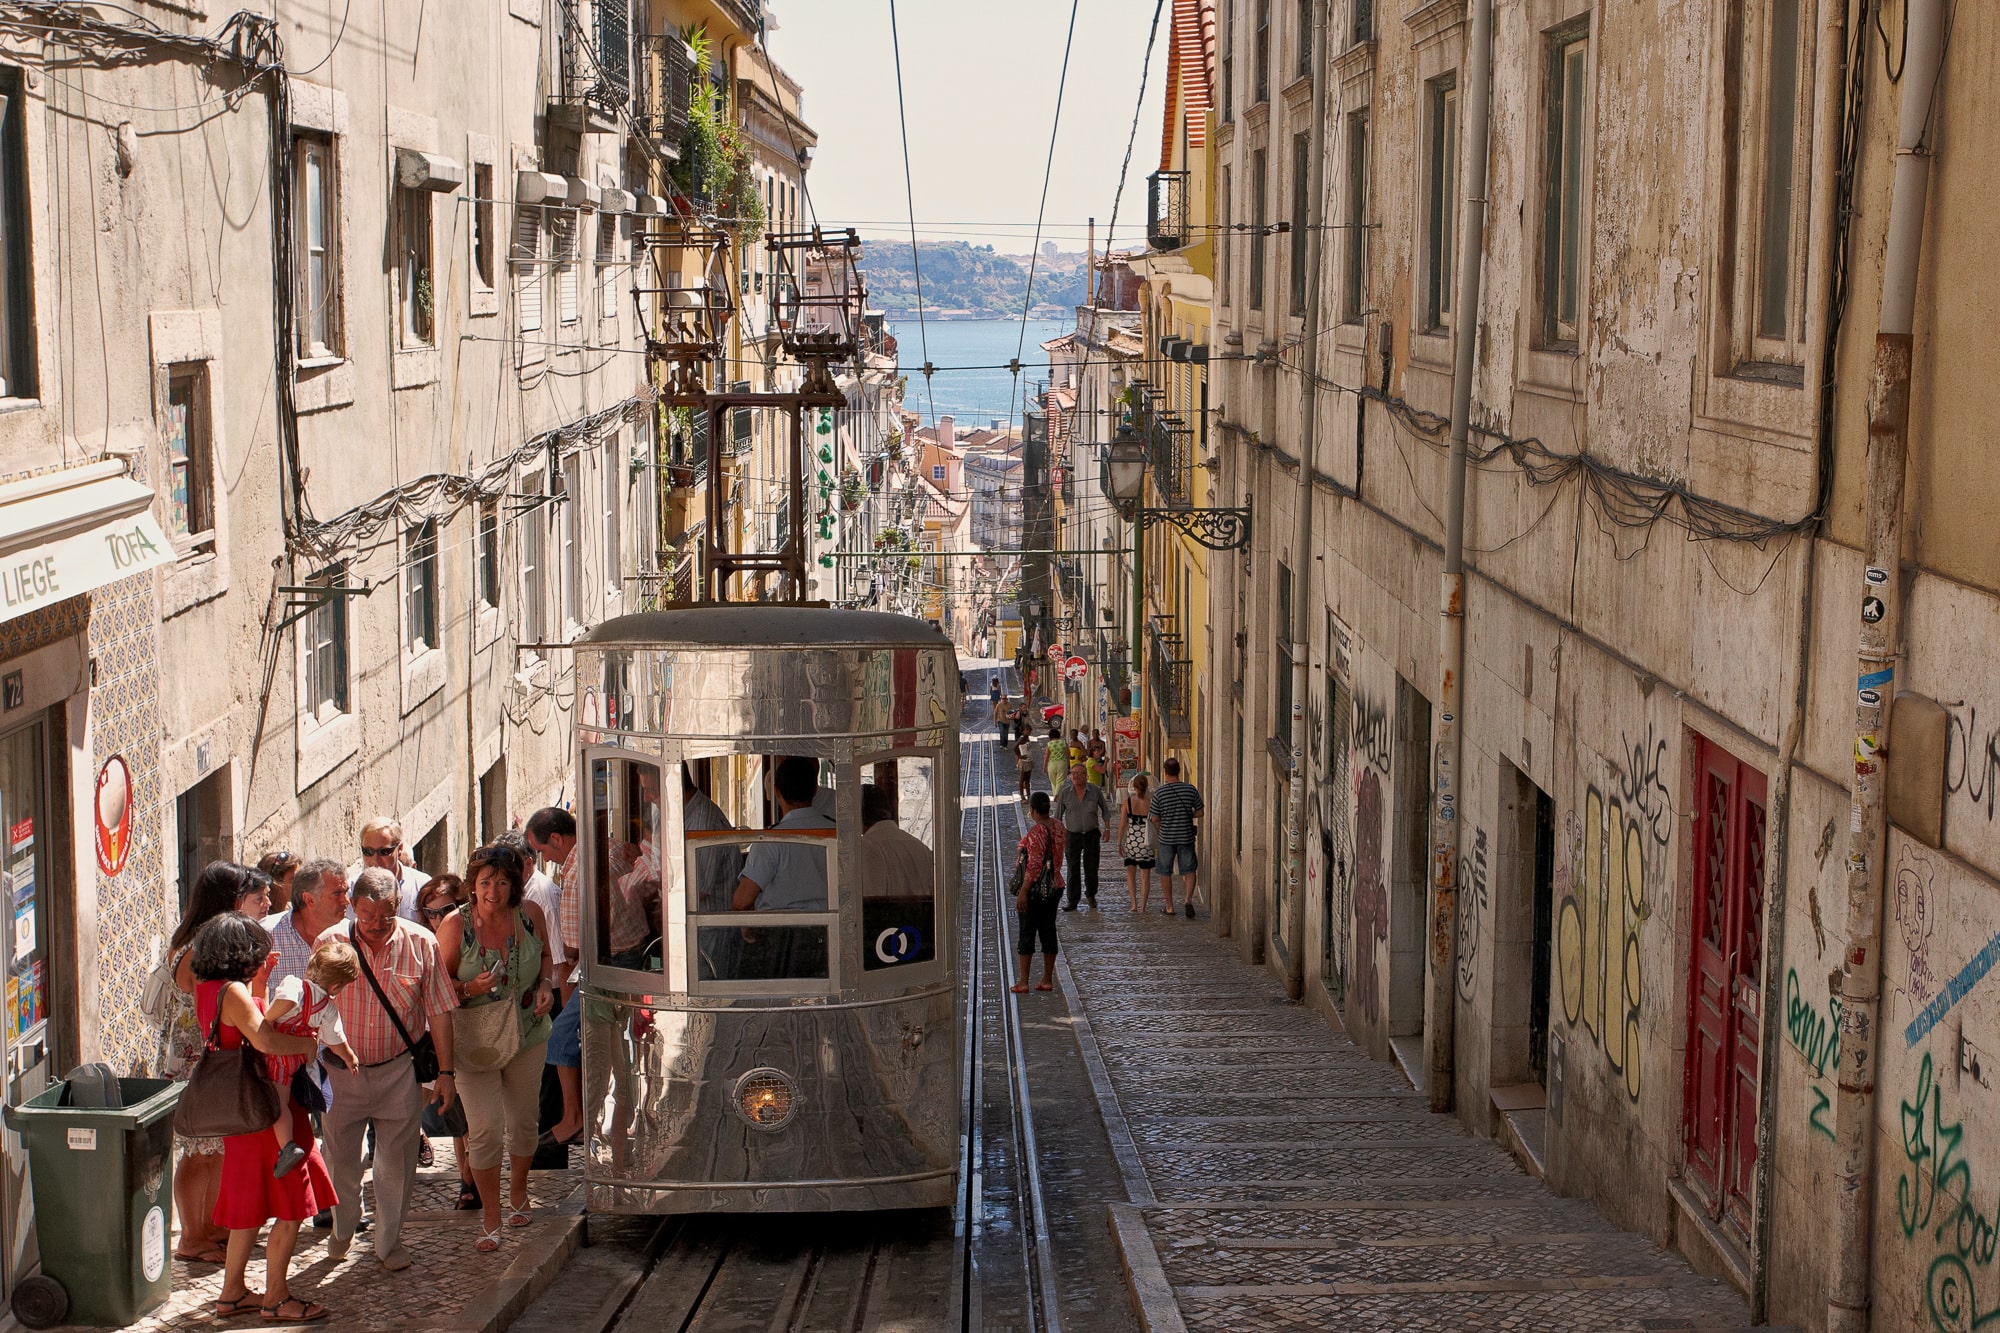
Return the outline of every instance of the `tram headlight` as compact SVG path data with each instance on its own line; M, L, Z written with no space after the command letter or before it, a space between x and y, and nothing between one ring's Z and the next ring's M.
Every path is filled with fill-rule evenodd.
M783 1127L794 1118L798 1100L795 1085L789 1076L774 1068L759 1068L748 1072L739 1078L735 1086L733 1100L736 1110L751 1127L765 1131L774 1131Z

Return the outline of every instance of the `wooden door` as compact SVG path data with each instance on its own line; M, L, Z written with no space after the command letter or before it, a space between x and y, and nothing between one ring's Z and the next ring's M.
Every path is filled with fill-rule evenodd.
M1762 985L1767 787L1765 777L1704 738L1696 737L1693 938L1689 995L1689 1033L1684 1106L1684 1136L1689 1173L1705 1188L1713 1213L1748 1231L1756 1152L1757 1090Z

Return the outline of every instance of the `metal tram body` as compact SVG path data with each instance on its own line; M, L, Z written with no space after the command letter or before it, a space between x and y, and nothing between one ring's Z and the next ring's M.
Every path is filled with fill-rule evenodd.
M575 643L580 773L577 816L583 902L581 1012L589 1209L614 1213L864 1210L949 1206L955 1197L959 1142L958 675L951 643L922 621L881 613L775 605L707 605L619 617L594 628ZM824 874L825 901L772 912L731 908L751 857ZM814 807L828 816L781 829L767 776L780 755L820 760ZM864 830L864 799L874 819L891 802L894 825Z

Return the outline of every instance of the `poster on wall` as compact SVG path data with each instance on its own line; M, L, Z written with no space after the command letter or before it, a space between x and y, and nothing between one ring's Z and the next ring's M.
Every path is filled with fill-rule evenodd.
M1112 726L1114 758L1121 773L1131 773L1139 767L1140 746L1139 741L1139 720L1133 716L1122 716L1114 719Z
M97 778L95 808L95 841L97 862L101 872L107 876L119 874L125 866L131 847L131 777L126 761L118 754L104 761Z

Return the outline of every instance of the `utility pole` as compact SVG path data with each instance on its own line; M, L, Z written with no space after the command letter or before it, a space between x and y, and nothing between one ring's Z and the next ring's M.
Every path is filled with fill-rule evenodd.
M1425 1048L1429 1106L1434 1112L1450 1111L1454 1100L1455 947L1465 623L1464 520L1471 391L1477 342L1490 123L1492 0L1474 0L1468 49L1463 158L1460 165L1461 222L1455 302L1454 368L1443 568L1441 580L1440 679L1433 777L1432 893L1425 1008Z

